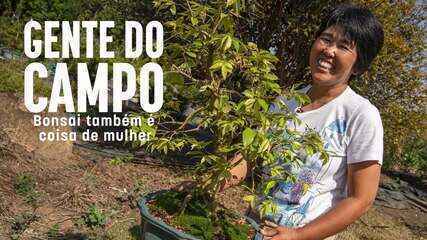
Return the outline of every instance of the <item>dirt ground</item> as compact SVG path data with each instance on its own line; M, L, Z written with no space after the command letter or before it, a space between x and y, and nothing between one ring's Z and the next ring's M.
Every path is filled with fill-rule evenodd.
M76 146L71 142L59 142L43 143L38 140L39 132L47 129L32 127L32 114L27 113L20 97L12 94L0 93L0 239L116 239L120 240L139 239L141 233L139 213L135 203L141 194L171 187L184 180L189 178L187 173L181 169L133 163L111 164L114 155L106 156L91 150ZM375 206L365 215L337 238L347 240L366 239L426 239L427 214L417 208L396 209L382 206ZM220 196L222 201L227 207L243 212L247 205L240 199L244 194L244 190L238 187L228 190Z

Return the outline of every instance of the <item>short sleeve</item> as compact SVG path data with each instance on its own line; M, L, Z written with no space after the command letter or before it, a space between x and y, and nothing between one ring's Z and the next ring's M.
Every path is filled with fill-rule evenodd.
M383 154L383 128L380 115L378 109L370 103L368 104L364 104L358 109L349 125L348 137L349 139L347 149L347 163L349 164L372 160L377 161L382 166Z

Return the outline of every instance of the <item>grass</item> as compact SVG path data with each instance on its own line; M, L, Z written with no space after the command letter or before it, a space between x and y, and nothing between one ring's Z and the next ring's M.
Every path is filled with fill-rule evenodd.
M26 60L20 59L18 60L0 60L0 92L24 93L24 74L25 68L28 63ZM46 96L50 96L50 89L47 85L43 83L41 79L35 78L34 83L34 93L37 95Z
M41 195L41 193L36 190L36 182L33 176L29 174L25 173L22 173L17 175L14 181L14 187L16 194L17 194L23 198L25 202L32 205L36 204L39 199Z
M25 212L15 216L12 220L11 229L11 239L19 239L21 234L26 230L31 223L36 221L40 218L36 214L29 212Z
M109 164L115 166L121 165L127 163L132 162L133 160L133 156L117 156L109 160Z
M48 239L56 239L60 237L60 233L59 231L60 227L59 224L55 223L55 224L51 226L47 232L47 235Z

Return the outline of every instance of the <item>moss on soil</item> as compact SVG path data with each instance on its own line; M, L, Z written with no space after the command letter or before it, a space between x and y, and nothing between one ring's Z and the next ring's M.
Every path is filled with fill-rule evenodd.
M218 213L218 221L214 221L212 214L208 210L208 205L196 198L192 198L188 203L187 207L184 212L180 213L181 205L185 196L183 193L174 191L168 191L157 196L153 204L150 205L151 209L158 215L163 216L167 214L166 218L168 223L190 234L203 240L222 239L224 238L232 240L245 240L249 238L250 234L250 226L245 223L238 223L238 219L231 214L227 214L225 210L220 210Z

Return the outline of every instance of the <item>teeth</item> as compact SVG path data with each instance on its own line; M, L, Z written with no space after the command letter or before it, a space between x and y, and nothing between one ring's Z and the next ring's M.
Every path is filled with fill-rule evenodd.
M332 64L329 64L331 63L325 61L321 59L318 60L318 65L321 67L329 70L332 69Z

